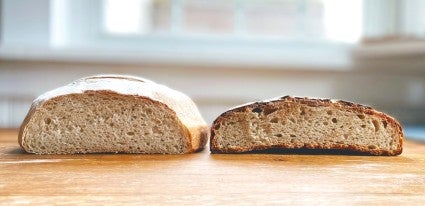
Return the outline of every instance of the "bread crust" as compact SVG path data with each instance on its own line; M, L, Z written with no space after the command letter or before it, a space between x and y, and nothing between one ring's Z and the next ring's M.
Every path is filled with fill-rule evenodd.
M386 155L390 156L394 155L398 155L402 153L402 148L404 136L403 130L399 122L391 116L375 110L371 107L341 100L321 99L302 97L283 96L278 98L257 102L249 103L236 107L225 112L215 119L211 126L210 149L212 153L239 153L251 151L278 148L287 149L285 148L296 149L300 149L304 148L309 149L337 149L357 152L374 155ZM312 107L328 107L330 106L342 109L342 110L353 111L375 116L380 118L395 126L399 143L396 150L389 150L369 149L366 147L362 147L350 145L336 144L323 145L305 144L304 146L296 147L284 144L269 146L255 146L247 148L220 148L216 140L215 130L218 129L222 121L226 119L226 117L233 115L236 113L249 112L256 108L266 108L275 105L283 105L286 103L294 103L303 104Z
M29 122L38 109L43 107L47 103L70 95L83 94L102 94L113 97L116 96L127 96L140 99L144 101L149 101L170 111L175 116L179 123L185 130L185 135L190 145L186 148L190 149L184 153L190 153L202 150L205 146L208 140L209 132L208 126L200 114L196 106L190 98L182 93L162 85L157 84L149 80L144 79L132 76L122 75L98 75L79 79L72 83L43 94L34 100L20 128L18 138L18 143L24 150L29 151L25 143L25 138L24 134Z

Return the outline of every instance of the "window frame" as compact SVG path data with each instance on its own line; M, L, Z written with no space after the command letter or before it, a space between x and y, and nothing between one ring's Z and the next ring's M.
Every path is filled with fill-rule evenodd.
M141 58L152 63L159 62L196 65L211 65L235 67L263 67L276 68L280 67L301 68L334 69L338 70L349 65L348 54L353 45L345 43L335 42L329 42L317 39L298 39L292 38L278 39L249 36L242 37L238 36L225 36L188 34L182 35L177 29L169 35L159 34L139 36L135 35L114 35L104 32L101 24L102 6L100 0L90 1L80 1L72 4L77 5L82 9L86 9L92 11L91 16L86 16L93 25L87 24L82 28L81 34L85 31L91 31L82 36L77 33L75 36L80 36L80 39L73 40L74 47L100 50L114 52L113 50L120 50L126 52L134 52L140 55ZM191 59L192 56L197 59Z

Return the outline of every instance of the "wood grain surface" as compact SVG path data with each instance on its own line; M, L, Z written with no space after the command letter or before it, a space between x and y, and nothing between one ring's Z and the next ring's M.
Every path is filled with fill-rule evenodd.
M77 155L36 155L24 153L17 144L17 134L14 130L0 131L0 205L105 205L140 205L144 204L153 205L214 205L218 204L237 205L291 204L312 205L324 204L341 205L425 205L425 144L407 141L402 155L393 157L359 156L352 155L270 154L247 154L231 155L219 154L211 155L208 150L199 153L186 155L135 155L113 154Z

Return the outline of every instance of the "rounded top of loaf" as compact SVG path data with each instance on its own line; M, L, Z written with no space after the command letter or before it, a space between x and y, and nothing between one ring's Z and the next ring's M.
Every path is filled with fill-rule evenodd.
M178 91L172 89L168 87L143 78L127 75L113 75L109 74L107 75L98 75L81 78L65 86L60 87L45 93L41 95L34 101L33 106L37 106L50 99L62 96L64 95L90 93L94 91L104 91L109 93L112 95L126 95L144 97L160 103L164 104L174 111L179 119L185 124L189 126L206 125L194 102L186 95Z

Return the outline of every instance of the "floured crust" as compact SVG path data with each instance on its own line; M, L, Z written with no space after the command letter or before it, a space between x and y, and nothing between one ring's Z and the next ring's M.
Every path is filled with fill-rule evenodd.
M259 102L255 102L242 105L229 110L220 115L212 124L210 142L210 149L212 153L239 153L243 152L277 148L288 148L295 149L299 148L316 149L338 149L358 152L375 155L398 155L402 153L402 149L404 134L401 126L399 122L393 118L381 112L375 110L371 107L340 100L321 99L293 97L288 96L278 98ZM344 110L351 111L355 111L366 114L375 116L380 118L395 126L396 130L395 134L398 138L399 143L396 150L372 150L365 147L361 147L350 145L342 145L320 146L312 144L304 144L304 146L295 148L288 144L284 144L269 146L258 146L247 148L220 148L216 140L215 130L220 126L220 123L228 117L236 113L250 112L257 107L266 107L276 105L283 105L288 102L306 105L312 107L328 107L330 106Z
M32 104L29 111L20 128L18 139L19 144L23 149L27 150L25 143L25 138L24 134L27 126L34 113L45 104L52 100L63 98L69 95L78 94L92 94L101 93L108 96L130 96L153 102L155 104L162 105L175 115L186 132L186 136L190 145L185 153L189 153L202 150L207 143L209 131L206 123L200 114L196 106L191 99L182 93L162 85L157 84L149 80L143 79L138 77L121 75L97 75L80 79L70 84L48 92L38 97Z

